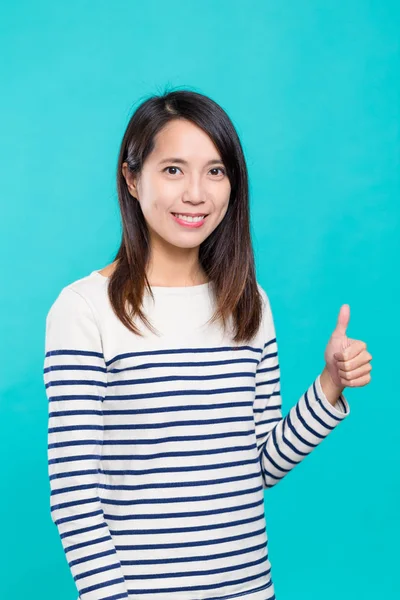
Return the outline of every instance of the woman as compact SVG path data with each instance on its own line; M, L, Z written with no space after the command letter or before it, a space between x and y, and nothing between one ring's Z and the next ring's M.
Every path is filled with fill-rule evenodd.
M349 405L342 393L345 385L365 385L370 379L370 356L365 343L345 337L350 307L342 305L338 322L325 351L325 367L284 419L281 412L280 376L275 329L268 295L256 280L250 233L247 170L240 142L228 115L211 98L189 91L176 91L146 100L132 116L123 139L118 160L117 183L122 223L122 242L113 263L64 287L47 313L44 377L49 403L49 465L52 512L81 600L149 599L182 600L241 598L260 600L275 598L267 547L263 491L275 485L312 451L349 413Z

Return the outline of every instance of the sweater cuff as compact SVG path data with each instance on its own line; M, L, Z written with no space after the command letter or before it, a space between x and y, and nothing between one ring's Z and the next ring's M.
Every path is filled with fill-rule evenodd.
M315 381L315 384L318 398L321 402L325 409L329 412L334 416L341 418L343 418L349 414L350 414L350 407L346 398L341 394L335 404L334 406L329 402L324 393L320 381L320 374Z

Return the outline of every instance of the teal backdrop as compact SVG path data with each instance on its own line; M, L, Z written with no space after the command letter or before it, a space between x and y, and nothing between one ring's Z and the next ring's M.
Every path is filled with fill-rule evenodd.
M1 254L1 405L0 436L2 464L1 489L0 597L6 600L76 600L77 594L50 511L47 472L47 403L42 379L45 315L63 286L110 262L119 243L120 230L115 181L116 154L133 108L150 95L164 91L165 87L191 89L211 96L229 113L242 140L250 175L252 228L258 278L270 296L280 348L284 415L323 368L323 353L343 302L351 305L349 336L366 341L373 358L372 381L367 387L345 391L352 413L319 447L274 488L264 494L270 550L277 600L389 600L399 598L399 363L400 47L400 3L391 0L185 1L177 3L70 0L66 2L8 0L1 7L0 120Z

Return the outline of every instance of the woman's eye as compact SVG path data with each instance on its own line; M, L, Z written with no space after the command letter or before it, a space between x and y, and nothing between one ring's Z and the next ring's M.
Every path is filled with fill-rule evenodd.
M178 167L174 166L169 166L165 168L164 171L167 171L169 169L173 169L177 170L175 169L181 170ZM174 173L168 173L171 174L176 174Z
M174 173L172 173L168 170L178 170L180 171L179 167L175 166L167 166L164 170L164 171L168 171L168 174L175 175L175 171ZM224 176L226 173L225 169L223 168L218 168L220 167L211 169L211 171L221 171L221 172ZM216 174L218 174L217 172Z

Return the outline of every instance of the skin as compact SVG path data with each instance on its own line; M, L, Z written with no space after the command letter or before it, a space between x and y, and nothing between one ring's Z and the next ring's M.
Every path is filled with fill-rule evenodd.
M199 246L219 224L225 216L229 202L231 187L219 154L213 142L203 130L191 122L183 119L172 120L157 134L153 151L147 158L139 176L131 175L125 162L121 168L134 202L139 202L149 230L151 245L151 254L147 275L151 286L183 286L198 285L208 281L199 263ZM345 387L362 387L371 381L371 356L364 341L348 338L346 332L350 316L350 307L346 304L341 307L336 326L329 340L324 353L325 363L320 379L322 389L329 402L334 406ZM171 216L170 212L181 213L209 213L201 229L189 229L177 224ZM106 276L110 276L115 266L115 261L99 272ZM186 165L176 161L160 162L170 157L177 157L184 160ZM211 159L219 162L211 165L207 164Z

